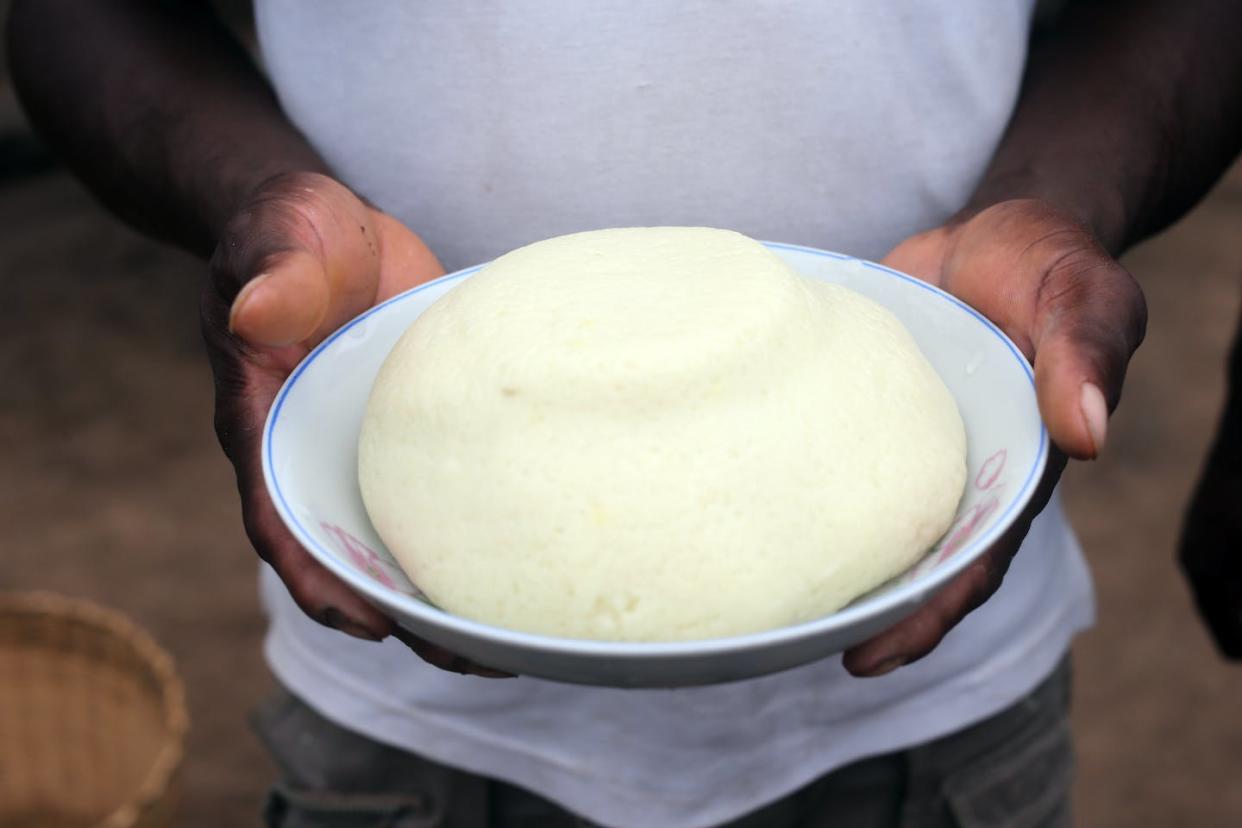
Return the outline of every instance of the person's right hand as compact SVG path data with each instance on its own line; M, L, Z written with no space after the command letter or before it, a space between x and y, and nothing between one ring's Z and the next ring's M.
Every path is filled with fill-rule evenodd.
M428 662L448 671L490 676L506 675L479 666L408 634L313 559L286 530L267 494L260 459L262 428L270 406L287 376L309 350L342 324L378 302L443 274L443 267L418 236L391 217L371 207L336 180L313 172L277 175L260 185L225 227L211 261L210 278L201 302L202 326L216 382L215 428L221 444L235 469L246 531L258 554L276 571L301 609L314 620L354 636L377 641L394 634Z

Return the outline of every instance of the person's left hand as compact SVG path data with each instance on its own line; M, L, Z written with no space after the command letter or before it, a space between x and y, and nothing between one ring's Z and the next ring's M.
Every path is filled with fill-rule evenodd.
M987 316L1007 334L1033 364L1039 407L1054 446L1045 476L1029 506L1001 540L944 587L918 611L886 631L846 651L843 665L855 676L880 676L930 653L953 627L996 592L1032 521L1048 501L1068 458L1095 459L1104 446L1109 412L1118 402L1128 361L1143 339L1146 321L1146 304L1138 284L1108 253L1085 225L1040 200L1013 200L1000 203L903 241L882 262L951 292Z

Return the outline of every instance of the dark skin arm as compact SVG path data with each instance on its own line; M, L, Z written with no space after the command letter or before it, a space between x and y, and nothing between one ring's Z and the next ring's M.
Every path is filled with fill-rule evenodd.
M1235 36L1242 24L1242 8L1231 0L1076 0L1057 29L1034 44L1021 98L1003 141L967 209L977 210L1011 198L1040 198L1086 225L1113 256L1173 223L1198 202L1242 149L1242 112L1238 92L1242 85L1242 61Z
M113 0L80 3L69 0L14 2L7 31L11 70L24 107L43 138L111 210L148 235L173 242L205 258L211 255L226 223L265 179L283 172L329 172L325 163L281 113L273 94L241 46L204 3Z
M910 618L846 653L845 666L856 675L879 675L928 654L961 619L995 593L1034 516L1045 506L1067 458L1096 458L1105 444L1108 414L1118 403L1128 360L1143 338L1146 312L1140 289L1114 258L1130 245L1167 226L1197 202L1242 149L1242 54L1235 35L1242 30L1242 4L1225 0L1149 0L1145 2L1079 2L1032 54L1021 97L1002 143L970 203L946 225L909 238L888 254L887 263L953 291L998 323L1034 363L1039 406L1056 449L1037 498L1008 535ZM1199 594L1221 617L1225 590L1208 590L1193 573L1214 571L1213 566L1189 569Z
M265 491L259 459L261 426L280 384L304 354L328 333L374 303L443 273L440 263L415 234L332 179L326 164L280 111L275 96L243 50L205 4L140 0L19 0L13 6L7 32L14 83L36 128L106 205L141 231L177 244L211 262L202 300L202 327L216 382L216 431L235 468L246 530L259 555L276 570L301 608L314 619L355 636L373 640L396 635L431 663L458 672L493 673L408 635L312 559L284 529Z

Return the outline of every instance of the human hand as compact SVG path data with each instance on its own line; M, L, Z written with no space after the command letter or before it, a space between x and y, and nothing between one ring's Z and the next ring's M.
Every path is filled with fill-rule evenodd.
M314 560L285 528L266 492L259 450L265 418L283 382L309 350L346 321L382 300L443 274L439 261L415 234L387 214L370 207L337 181L314 172L277 175L260 185L224 229L211 262L211 276L202 297L200 318L216 383L215 427L222 447L235 469L246 531L258 554L274 568L301 609L311 618L356 637L377 641L393 634L429 663L452 672L502 676L410 635Z
M844 667L856 676L879 676L928 654L968 614L996 592L1032 521L1047 503L1068 458L1095 459L1104 446L1108 415L1119 399L1127 363L1143 339L1147 310L1141 290L1131 276L1107 253L1088 228L1045 202L1025 199L1002 202L901 242L884 260L885 264L941 287L962 299L997 324L1033 364L1038 404L1053 444L1048 468L1029 506L1002 538L907 619L845 652Z

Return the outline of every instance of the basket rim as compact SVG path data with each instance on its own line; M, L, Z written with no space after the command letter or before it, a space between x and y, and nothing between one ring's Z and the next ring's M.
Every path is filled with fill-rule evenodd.
M121 611L84 598L68 596L48 591L29 591L0 591L0 614L20 614L71 619L94 627L126 642L151 671L159 683L164 723L170 736L159 749L133 795L104 819L100 824L116 828L133 825L142 813L161 799L170 788L185 756L185 738L190 726L184 685L171 655L142 627Z

